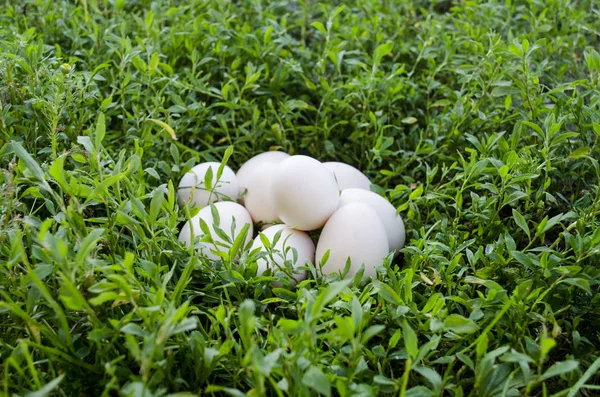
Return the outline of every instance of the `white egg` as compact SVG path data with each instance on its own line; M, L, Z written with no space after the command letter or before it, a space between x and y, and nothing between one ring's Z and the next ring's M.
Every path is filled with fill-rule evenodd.
M220 164L216 162L207 162L196 165L187 173L182 178L179 184L178 191L178 201L180 206L184 206L187 203L193 207L207 205L213 202L225 200L236 200L240 191L237 177L231 168L225 166L222 174L218 181L216 177ZM208 190L205 186L205 177L209 167L212 171L212 189Z
M242 165L236 174L242 193L246 188L246 195L239 200L246 208L256 223L261 222L267 223L280 221L275 210L272 197L271 184L273 175L279 163L290 156L287 153L274 151L272 152L266 152L255 156Z
M352 278L364 263L364 277L376 277L376 267L383 263L383 258L388 255L389 251L388 241L384 226L376 212L369 205L361 203L350 203L338 209L329 219L322 230L316 249L316 267L320 264L326 252L330 249L330 255L322 270L326 274L331 274L343 271L347 260L350 257L351 267L345 278Z
M396 210L394 206L383 197L373 192L361 189L352 188L343 190L340 197L340 208L351 203L363 203L369 205L377 213L385 228L389 245L391 251L398 251L404 246L406 237L405 232L405 227L401 216L396 214Z
M244 207L234 202L218 202L214 204L219 216L219 221L218 228L224 231L227 237L232 241L228 242L216 234L214 226L215 220L212 215L211 206L207 206L202 209L188 222L183 226L179 236L179 241L186 244L188 247L193 243L192 236L192 229L195 237L203 238L204 234L200 225L200 219L207 223L213 242L213 243L204 242L200 243L201 247L198 249L206 256L213 260L221 259L217 255L213 254L211 250L227 252L246 224L250 225L245 239L244 246L250 241L253 235L253 225L250 215ZM232 235L232 225L235 220L235 227Z
M337 208L339 201L339 191L333 175L322 163L308 156L296 155L283 160L274 174L272 184L273 199L278 216L287 225L300 230L314 230L320 228Z
M304 265L308 259L308 261L314 262L315 254L315 246L308 234L285 225L274 225L259 233L265 236L270 243L272 251L272 257L257 260L258 270L257 274L260 275L269 268L277 270L277 267L283 268L285 265L285 260L291 261L294 268ZM266 250L259 235L254 241L251 250L259 248L266 253ZM294 277L298 281L303 281L306 277L306 270L298 270ZM273 246L274 236L280 231L282 231L278 240ZM292 249L295 249L297 253L297 259L293 263L294 257Z
M334 175L340 190L351 188L356 188L370 190L371 183L367 176L357 169L345 163L339 162L326 162L322 164L329 169Z

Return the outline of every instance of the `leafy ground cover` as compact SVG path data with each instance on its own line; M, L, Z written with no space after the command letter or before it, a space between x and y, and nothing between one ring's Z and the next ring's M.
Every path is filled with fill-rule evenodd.
M599 5L594 0L420 1L357 0L352 2L163 0L2 0L0 14L0 393L37 396L52 395L159 396L181 394L370 396L380 394L409 396L591 396L600 394L600 165L600 54ZM222 161L229 146L234 150L226 162L235 168L254 154L270 149L347 162L363 169L404 216L408 242L398 259L383 262L376 281L344 283L336 276L321 276L318 265L310 267L311 277L300 285L272 288L270 277L256 277L255 256L213 264L177 244L178 227L187 217L177 206L174 186L187 169L198 161Z

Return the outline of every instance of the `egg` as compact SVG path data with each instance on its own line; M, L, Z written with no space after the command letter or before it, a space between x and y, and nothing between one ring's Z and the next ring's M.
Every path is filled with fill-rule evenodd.
M255 223L270 223L279 221L273 202L271 186L273 175L277 168L279 163L290 156L283 152L274 151L260 154L252 158L242 165L236 174L241 192L246 191L246 195L239 200L245 206Z
M308 261L314 262L315 256L315 246L308 234L285 225L274 225L260 233L269 240L272 251L272 258L260 259L257 262L258 270L257 274L260 275L269 268L277 270L277 267L285 267L285 260L291 261L294 268L304 265L308 259ZM259 248L266 253L267 251L259 235L254 241L251 250ZM306 270L296 270L294 277L296 281L303 281L306 277ZM278 240L273 246L274 236L280 231L282 231ZM297 258L294 262L294 255L292 249L295 249L297 253Z
M213 202L225 200L236 200L240 190L237 177L231 168L227 166L224 167L222 174L218 181L216 177L220 164L216 162L207 162L196 165L187 173L182 178L178 187L178 201L180 206L183 206L187 203L193 207L205 206ZM209 169L212 169L211 190L207 190L205 186L205 176Z
M294 228L305 231L318 229L324 225L327 220L338 207L339 199L339 190L333 175L323 164L311 157L300 155L295 155L288 158L279 163L279 167L274 173L271 185L275 209L278 216L285 224Z
M401 216L396 214L396 210L394 206L383 197L373 192L361 189L352 188L343 190L342 191L339 204L340 208L351 203L363 203L368 205L377 213L385 228L389 245L391 251L396 251L401 249L405 243L405 227Z
M329 257L323 268L324 274L331 274L343 271L347 260L350 257L351 267L345 278L352 278L364 263L364 277L376 277L376 266L381 265L385 256L389 254L389 246L385 228L376 211L366 204L357 202L348 204L341 207L332 215L323 228L316 247L316 266L319 266L326 252L330 251Z
M357 169L345 163L339 162L326 162L322 164L333 173L338 185L339 189L342 190L350 188L356 188L370 190L371 183L367 176Z
M227 252L246 224L250 225L245 239L244 246L250 241L253 235L253 226L251 217L247 210L239 204L234 202L218 202L213 204L219 217L219 226L232 242L228 242L216 234L213 223L215 223L210 205L203 208L183 226L179 236L179 241L189 247L193 244L192 235L192 231L196 237L200 235L201 239L204 235L200 225L200 218L207 224L213 243L201 242L199 250L210 259L217 260L221 258L210 251L213 250ZM235 227L232 235L232 226L235 220Z

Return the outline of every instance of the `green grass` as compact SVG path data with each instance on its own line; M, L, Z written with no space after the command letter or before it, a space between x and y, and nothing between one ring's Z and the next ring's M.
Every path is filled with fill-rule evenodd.
M422 1L418 0L327 2L290 1L128 0L0 0L0 395L56 395L155 396L187 394L297 396L321 394L329 396L591 396L600 394L600 77L600 8L594 0ZM379 280L346 284L311 267L312 276L296 287L271 288L272 277L256 277L255 257L245 253L240 260L210 263L177 243L178 228L187 216L177 207L175 187L183 173L198 161L220 161L230 145L234 150L227 163L235 168L253 155L272 148L352 164L363 170L404 216L408 243L398 259L381 264Z

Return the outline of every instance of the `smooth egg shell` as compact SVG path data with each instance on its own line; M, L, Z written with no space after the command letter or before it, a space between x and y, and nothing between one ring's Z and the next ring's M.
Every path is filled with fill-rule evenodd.
M371 183L367 176L366 176L360 171L354 167L348 164L340 162L326 162L322 164L333 173L338 185L339 189L342 190L350 188L356 188L370 190Z
M389 245L391 251L398 251L404 246L406 236L404 223L401 216L396 214L396 210L394 206L384 198L376 193L361 189L352 188L343 190L341 194L339 208L352 203L363 203L369 205L377 213L385 228Z
M273 175L277 168L279 163L290 156L287 153L274 151L260 154L252 158L243 164L236 175L242 193L246 188L246 193L244 197L240 198L240 202L244 205L256 223L261 222L267 223L279 221L273 202L271 186Z
M376 277L376 266L383 264L383 258L389 254L389 246L385 228L376 212L368 204L358 203L350 203L338 209L330 218L325 225L322 231L316 247L316 263L318 267L326 252L330 249L330 256L323 268L325 275L343 271L349 257L351 261L351 267L345 278L352 278L364 263L364 277Z
M322 163L308 156L299 155L289 157L281 162L273 177L272 188L274 203L279 218L286 224L297 229L306 231L320 228L337 208L339 201L339 191L333 175Z
M232 200L236 200L240 192L238 180L231 167L225 166L222 174L218 181L216 177L220 164L216 162L207 162L196 165L187 173L182 178L178 187L178 199L179 205L183 207L187 202L193 207L207 206L210 203L227 199ZM206 173L210 167L212 170L212 191L206 190L204 181Z
M215 233L213 224L214 220L212 214L211 207L207 206L201 210L183 226L179 236L179 241L186 244L188 247L193 243L192 238L192 229L195 236L204 236L200 226L200 219L206 222L211 234L214 244L202 242L199 250L209 258L213 260L217 260L221 258L211 252L213 250L227 252L232 244L227 242ZM234 202L219 202L214 204L219 215L220 221L218 227L225 232L232 242L237 238L246 223L250 225L245 240L244 246L250 241L253 235L253 226L251 216L244 207ZM236 225L232 236L231 231L234 218ZM226 248L221 244L226 243Z
M271 245L273 260L269 257L257 260L258 269L257 274L260 275L269 268L285 266L284 259L292 261L294 257L291 249L295 249L297 253L297 261L291 264L295 268L299 266L303 266L307 260L313 262L315 257L315 245L309 236L304 232L289 227L285 225L274 225L261 232L269 241ZM266 253L266 249L258 236L254 241L251 250L259 248ZM296 270L294 277L297 281L303 281L306 277L306 270ZM279 239L273 247L274 237L280 230L282 231Z

